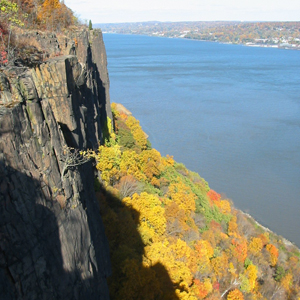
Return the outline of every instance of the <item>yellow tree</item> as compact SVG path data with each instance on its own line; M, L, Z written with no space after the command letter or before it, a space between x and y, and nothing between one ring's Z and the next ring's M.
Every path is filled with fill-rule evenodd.
M171 248L169 243L167 240L156 242L152 244L145 247L145 256L148 260L148 266L154 266L157 264L162 264L166 269L174 285L179 285L181 289L177 289L176 293L180 299L187 299L192 296L193 292L190 288L192 284L193 280L193 276L190 270L185 261L179 260L176 259L176 256L181 256L181 247L179 247L179 254L176 250L174 253L174 247ZM180 290L184 291L182 294Z
M194 287L196 295L201 299L204 299L208 294L212 292L213 288L213 287L209 278L205 278L203 282L197 279L194 280L195 287Z
M226 252L221 252L223 253L219 256L215 257L211 259L211 262L213 269L214 272L217 277L217 278L221 279L221 278L226 276L228 272L228 256L224 253Z
M138 154L134 151L130 150L125 150L122 154L120 165L120 170L122 175L131 175L135 177L137 179L141 181L141 180L145 180L147 179L146 175L142 172L140 165L140 159Z
M101 178L108 186L108 184L113 185L117 182L120 176L119 165L120 167L121 158L121 154L120 147L117 145L113 145L109 147L101 145L102 146L99 146L97 154L93 153L91 156L95 157L97 163L96 167L101 173Z
M211 261L210 261L214 254L214 251L209 241L203 240L198 240L194 247L197 255L198 271L202 274L207 274L211 272L212 268Z
M243 296L242 292L237 289L233 289L235 290L230 291L227 296L227 300L244 300L244 296Z
M65 27L66 23L66 18L65 20L66 16L68 20L68 23L72 22L73 18L72 12L63 4L58 0L45 0L39 10L38 15L37 17L40 23L45 24L47 29L50 30L56 30L60 28L61 27Z
M237 218L235 214L231 219L228 224L228 235L231 236L237 237L239 235L238 233Z
M180 208L187 212L187 213L194 212L196 208L195 204L196 196L192 191L190 187L186 185L181 181L177 182L179 183L173 183L169 186L168 195L179 207Z
M136 120L133 116L129 116L126 121L125 123L130 129L132 133L134 138L139 146L140 146L141 150L145 150L147 147L147 139L146 135L143 131L140 125L138 120Z
M251 291L255 288L256 284L258 270L256 266L252 264L250 264L247 268L245 274L246 272L246 274L248 278Z
M248 246L248 250L250 254L257 256L258 255L261 253L263 247L263 243L261 239L259 238L253 237L250 242Z
M139 166L142 171L146 176L150 182L155 177L159 176L161 172L161 155L157 150L153 149L149 150L142 151L139 155Z
M131 197L127 197L123 199L123 203L131 207L135 210L139 212L138 229L140 231L142 238L146 244L154 240L158 240L164 234L166 226L166 220L164 214L164 208L161 207L161 202L156 195L152 195L144 192L140 194L142 195L135 194Z

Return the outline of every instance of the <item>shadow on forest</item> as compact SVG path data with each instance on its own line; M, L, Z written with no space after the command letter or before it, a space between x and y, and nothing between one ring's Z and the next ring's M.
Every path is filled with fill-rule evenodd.
M105 189L101 186L96 194L99 201L102 218L105 227L106 235L109 241L112 264L112 276L108 280L110 292L110 296L112 300L128 300L132 299L145 300L151 299L156 300L160 299L165 300L174 300L179 299L175 292L176 288L181 291L179 284L174 284L171 280L167 270L160 262L150 267L145 266L143 263L144 250L145 246L138 230L140 212L122 203L120 199Z
M24 173L7 166L0 159L0 296L7 300L20 298L33 300L38 299L108 299L108 293L106 285L107 262L103 261L105 254L105 245L98 239L104 239L93 226L102 226L97 206L84 205L88 220L84 221L81 214L76 210L63 211L58 202L47 194L48 187ZM111 299L125 300L130 299L151 299L174 300L178 299L175 292L179 287L173 284L164 266L159 263L149 268L143 266L144 245L137 229L139 213L133 209L123 205L121 201L103 189L97 195L99 200L101 212L110 246L113 275L108 279ZM90 242L94 247L94 257L85 257L91 255L83 245L87 240L86 236L90 236ZM83 276L83 269L87 275L89 267L93 269L90 276ZM86 198L82 202L89 202Z

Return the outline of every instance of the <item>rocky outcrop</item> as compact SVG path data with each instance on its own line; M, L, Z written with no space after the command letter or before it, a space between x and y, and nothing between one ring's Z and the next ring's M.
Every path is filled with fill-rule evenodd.
M91 34L84 31L76 35L76 43L69 49L71 54L52 58L31 69L23 68L13 68L0 73L0 244L0 299L109 299L106 278L110 273L110 263L108 247L93 186L93 171L91 162L78 158L78 150L97 147L99 142L103 142L110 129L111 115L108 92L109 84L106 66L105 50L100 30ZM70 164L70 156L74 160Z

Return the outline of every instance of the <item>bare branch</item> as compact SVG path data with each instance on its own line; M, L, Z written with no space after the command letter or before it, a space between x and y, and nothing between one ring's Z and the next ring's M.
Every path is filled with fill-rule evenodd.
M63 169L61 175L61 180L63 183L64 176L68 168L75 167L83 164L89 161L91 159L90 158L81 154L81 152L77 149L65 146L63 149L63 154L61 158L61 159L64 163Z

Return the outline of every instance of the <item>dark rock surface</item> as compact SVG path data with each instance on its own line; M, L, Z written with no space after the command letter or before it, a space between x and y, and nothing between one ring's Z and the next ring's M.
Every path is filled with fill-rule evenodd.
M88 31L80 33L77 38L78 43L75 49L78 55L68 55L51 59L32 69L19 69L9 74L0 73L1 96L0 101L0 299L109 299L106 277L110 275L110 262L108 246L99 212L99 207L94 193L92 164L88 161L75 167L66 165L66 148L73 147L77 149L96 148L106 135L111 114L109 107L109 84L106 66L105 50L100 31L93 38L93 43L98 47L90 47Z

